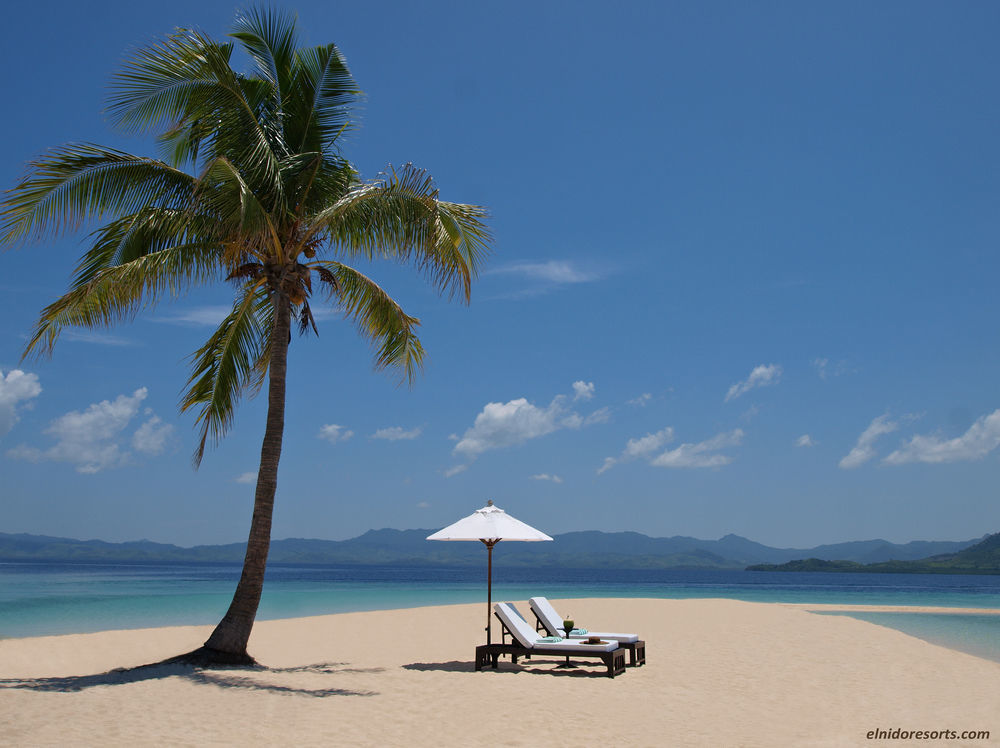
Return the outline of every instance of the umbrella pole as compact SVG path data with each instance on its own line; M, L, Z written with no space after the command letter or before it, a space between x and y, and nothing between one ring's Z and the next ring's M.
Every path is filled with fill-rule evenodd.
M492 599L492 552L497 540L491 540L481 539L488 549L488 594L487 617L487 625L486 629L487 635L487 645L491 644Z

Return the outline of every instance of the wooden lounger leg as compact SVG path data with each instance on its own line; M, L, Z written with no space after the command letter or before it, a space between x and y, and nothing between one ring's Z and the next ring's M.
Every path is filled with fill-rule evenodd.
M490 664L491 656L486 646L477 646L475 656L475 671L481 671L483 667Z
M476 646L475 671L481 671L484 667L489 666L493 669L497 669L499 657L501 653L494 646L484 645Z
M625 672L625 657L624 650L620 648L602 656L602 659L606 665L608 670L608 677L613 678L617 675Z
M646 660L645 653L645 643L642 639L631 645L630 650L630 662L631 666L636 667L644 665Z

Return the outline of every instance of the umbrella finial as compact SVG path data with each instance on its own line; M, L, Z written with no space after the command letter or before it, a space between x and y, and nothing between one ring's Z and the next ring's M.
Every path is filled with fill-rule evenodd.
M487 502L487 506L493 506L493 500L491 499L490 498Z

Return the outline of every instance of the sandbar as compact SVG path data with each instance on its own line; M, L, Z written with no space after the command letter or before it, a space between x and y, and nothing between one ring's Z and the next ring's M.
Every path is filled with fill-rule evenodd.
M647 641L647 664L610 680L598 664L557 670L558 659L537 658L514 665L503 659L497 671L474 672L474 647L485 640L486 603L343 614L258 622L249 649L265 669L198 670L180 666L130 670L198 647L211 627L177 627L0 640L0 732L6 745L43 746L91 745L504 746L783 746L908 745L908 741L867 739L872 730L990 731L991 740L920 740L927 745L990 745L1000 740L1000 664L939 646L851 617L816 615L801 607L717 599L601 599L553 600L557 609L591 630L635 631ZM514 601L527 615L527 603Z

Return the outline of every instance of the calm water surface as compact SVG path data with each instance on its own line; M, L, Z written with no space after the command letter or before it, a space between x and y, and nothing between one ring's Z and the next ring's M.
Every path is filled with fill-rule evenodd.
M0 637L20 637L171 625L216 623L226 611L241 570L238 565L120 565L0 563ZM1000 608L1000 576L802 573L687 570L564 570L494 568L494 599L524 600L537 594L555 598L580 597L725 598L763 602L938 606L943 607ZM258 618L272 619L333 613L485 601L485 569L410 567L272 565L268 574ZM981 646L975 654L1000 659L994 652L1000 639L1000 617L950 615L927 618L918 614L865 614L866 619L953 647L956 641L993 642L993 648Z

